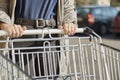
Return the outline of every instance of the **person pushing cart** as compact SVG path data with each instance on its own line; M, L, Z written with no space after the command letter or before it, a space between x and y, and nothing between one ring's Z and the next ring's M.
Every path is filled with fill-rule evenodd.
M11 38L14 38L19 37L24 39L25 38L34 38L38 37L38 38L42 35L34 35L26 36L22 36L23 32L28 29L28 30L33 29L51 29L56 28L63 29L65 33L65 34L72 35L75 33L77 25L76 11L75 7L74 0L33 0L9 0L11 1L5 0L1 0L0 7L1 5L0 12L0 29L5 31L8 32L8 36ZM42 65L44 60L43 57L43 55L39 55L39 57L35 56L34 55L35 60L33 61L31 58L33 58L32 55L29 55L29 63L33 64L34 61L36 65L32 65L30 68L35 67L35 74L30 74L33 75L43 75L45 74L43 70L43 67L46 65ZM44 46L44 41L35 41L37 42L31 41L27 41L29 42L14 43L13 46L17 48L17 47L24 46ZM55 73L60 73L61 71L59 70L62 70L58 68L58 58L62 57L62 54L60 54L60 56L55 55L56 61L56 68ZM56 41L51 41L50 45L51 44L54 45L58 45L60 44L58 40L54 40ZM25 54L24 57L23 56L25 62L24 63L25 67L26 67L30 66L27 61L25 57L27 56ZM23 52L27 52L31 50L29 50L20 50ZM44 35L44 38L48 37L48 35ZM20 60L17 60L15 61L19 63ZM39 66L41 69L38 73ZM59 36L56 34L52 36ZM24 68L27 70L29 68ZM41 49L42 52L44 50L42 49ZM34 51L33 49L30 51ZM14 57L18 58L17 56ZM46 64L48 61L47 59ZM58 49L57 47L56 51ZM40 51L40 49L38 50ZM48 59L48 56L47 57Z

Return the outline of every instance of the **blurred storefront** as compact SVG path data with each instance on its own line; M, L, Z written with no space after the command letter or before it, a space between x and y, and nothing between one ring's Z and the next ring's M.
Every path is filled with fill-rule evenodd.
M97 0L97 4L100 5L106 6L110 6L111 2L111 0Z
M111 6L115 6L120 7L120 0L111 0Z
M77 5L77 6L88 5L99 5L97 4L101 5L114 6L120 6L120 0L75 0Z

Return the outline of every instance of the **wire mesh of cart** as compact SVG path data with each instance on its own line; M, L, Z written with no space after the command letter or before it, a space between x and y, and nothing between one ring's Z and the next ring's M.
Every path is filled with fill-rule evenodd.
M5 45L6 47L0 49L1 52L0 57L0 67L1 69L0 74L0 79L3 80L54 80L119 80L120 78L120 51L115 49L109 49L112 51L108 52L110 51L102 45L102 41L101 37L88 28L81 28L77 29L76 33L83 34L88 34L84 36L71 36L63 35L64 32L62 30L54 29L34 30L26 30L23 35L39 35L39 37L33 38L28 38L20 39L22 38L16 39L11 39L1 40L0 43L6 43ZM19 46L20 44L24 43L25 44L28 42L32 43L33 41L37 44L30 46L24 46L26 45ZM6 35L7 33L3 31L1 31L0 35ZM52 36L56 34L60 35L58 36ZM19 45L17 46L16 48L15 44ZM52 43L57 43L57 45ZM49 37L44 37L47 36Z

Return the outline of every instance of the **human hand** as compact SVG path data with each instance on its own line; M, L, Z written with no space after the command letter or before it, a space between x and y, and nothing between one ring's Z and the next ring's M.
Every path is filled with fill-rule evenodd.
M6 31L7 32L9 37L13 38L17 37L21 37L23 33L26 29L26 27L24 25L23 27L19 25L14 24L13 26L10 25L6 23L1 22L0 25L0 29Z
M74 35L76 31L77 26L75 25L77 24L71 23L66 23L62 26L58 26L59 29L63 29L64 30L64 34L69 35Z

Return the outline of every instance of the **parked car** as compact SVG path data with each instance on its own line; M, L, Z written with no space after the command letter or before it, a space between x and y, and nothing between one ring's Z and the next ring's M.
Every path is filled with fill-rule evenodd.
M97 33L100 35L103 35L109 32L111 32L111 30L113 23L114 18L117 13L118 12L116 8L107 6L81 6L83 7L78 7L77 10L78 24L79 27L83 27L87 26L91 28Z
M120 34L120 11L119 11L114 20L113 29L113 33L117 36L119 36Z

